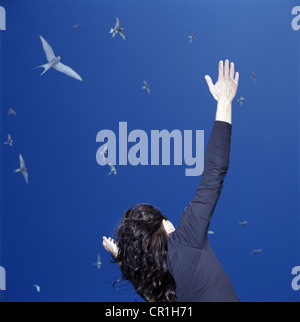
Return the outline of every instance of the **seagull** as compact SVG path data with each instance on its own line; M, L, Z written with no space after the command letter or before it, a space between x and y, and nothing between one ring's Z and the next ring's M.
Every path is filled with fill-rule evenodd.
M193 33L190 37L189 35L190 42L188 43L192 44L194 41L196 37L195 32L193 32Z
M256 81L256 74L254 70L252 73L251 80L252 78L255 83Z
M240 103L240 106L243 106L245 99L241 94L240 97L240 98L236 101Z
M121 27L120 22L118 18L116 18L116 24L114 28L111 28L110 33L111 35L112 33L112 38L113 38L119 33L121 37L125 40L126 40L124 33L123 34L124 29Z
M143 88L145 91L146 89L149 95L151 94L150 88L150 85L145 81L144 82L145 86Z
M16 117L17 113L11 108L10 108L7 115L9 116L10 115L15 115Z
M71 77L77 79L75 80L83 81L81 77L73 70L69 67L61 63L62 56L60 54L57 58L55 55L52 48L42 36L40 36L44 51L45 51L48 62L49 63L36 67L37 68L44 68L44 70L41 76L47 72L50 68L53 68L60 72L61 72Z
M242 222L241 222L238 224L244 227L249 223L246 221Z
M262 249L257 249L259 250L253 250L251 254L250 252L250 255L255 255L262 252Z
M10 145L12 148L13 144L13 141L10 134L8 134L8 141L3 144L8 145Z
M28 176L27 169L25 163L21 154L19 155L20 163L20 169L15 170L14 173L22 172L23 175L27 184L28 184Z
M77 25L73 25L73 29L74 31L78 30L79 26L79 24L75 24Z
M100 269L102 264L100 255L98 253L97 258L97 262L93 265L97 266L98 270Z
M41 291L41 287L37 285L33 285L34 289L35 288L38 293L42 292Z
M115 166L110 163L107 164L109 165L111 170L109 170L111 171L107 174L110 175L112 174L117 175L117 171L115 167Z

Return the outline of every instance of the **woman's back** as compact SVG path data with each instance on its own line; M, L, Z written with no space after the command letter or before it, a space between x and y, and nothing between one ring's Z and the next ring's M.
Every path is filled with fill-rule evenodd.
M228 276L213 252L210 246L207 235L211 219L222 190L225 177L229 166L232 125L225 122L216 121L214 125L206 151L205 158L205 168L201 182L195 197L185 211L181 218L180 224L170 236L168 242L168 267L176 283L176 294L178 301L239 301L231 282Z

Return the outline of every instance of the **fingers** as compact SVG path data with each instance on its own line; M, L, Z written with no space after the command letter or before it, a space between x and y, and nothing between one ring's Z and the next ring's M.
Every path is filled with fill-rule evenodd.
M115 257L119 256L118 255L118 246L115 244L114 239L110 238L112 237L106 238L108 237L103 236L103 247Z
M104 235L103 237L103 243L102 244L105 249L107 245L107 239Z
M205 78L208 85L209 89L211 93L214 98L214 99L218 100L218 96L216 95L215 86L213 83L212 78L211 80L210 76L206 75Z
M110 237L108 239L107 237L103 236L103 247L108 251L112 252L115 246L116 246L114 241L115 240Z
M219 81L224 79L224 68L222 59L219 63L219 77L218 79Z
M227 78L227 81L230 77L229 61L228 59L227 59L225 62L224 75L226 80Z
M108 237L103 236L103 242L107 244L109 243L113 243L114 245L114 239L110 238L112 237L106 238Z
M231 64L228 59L224 61L226 62L224 64L222 60L219 63L219 80L230 79L238 83L239 78L239 74L237 73L235 73L235 65L232 61Z
M235 72L235 66L233 62L230 64L230 79L234 80Z
M212 89L214 85L212 80L210 76L206 75L205 78L210 91L212 91Z
M215 86L213 83L212 78L211 80L210 76L206 75L205 78L208 85L209 89L211 93L214 98L214 99L218 100L218 96L216 95Z
M238 85L239 81L239 73L237 72L235 76L234 82Z

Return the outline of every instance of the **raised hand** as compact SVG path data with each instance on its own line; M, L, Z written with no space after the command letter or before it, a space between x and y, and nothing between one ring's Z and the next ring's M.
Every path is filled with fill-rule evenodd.
M108 238L104 236L103 239L103 247L108 251L115 257L117 256L118 252L118 248L114 241L111 237Z
M231 103L235 97L237 92L239 80L239 73L235 73L235 66L233 62L229 65L229 60L226 60L224 65L223 61L219 61L219 77L217 83L213 85L213 82L210 76L206 75L205 78L207 82L210 91L212 95L218 102L222 101L226 102Z

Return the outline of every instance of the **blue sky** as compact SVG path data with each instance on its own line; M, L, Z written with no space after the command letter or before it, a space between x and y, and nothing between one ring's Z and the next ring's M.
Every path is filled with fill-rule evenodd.
M216 234L210 237L213 249L229 275L242 301L299 301L300 293L291 290L292 268L300 265L299 210L299 33L291 28L292 10L297 1L169 0L87 0L10 0L0 2L7 12L7 30L1 34L1 138L4 143L9 132L14 140L13 148L1 144L1 243L0 266L5 267L7 274L7 289L2 300L13 301L134 301L134 290L120 291L110 286L120 275L117 265L111 264L109 255L101 248L101 237L111 233L128 207L139 202L152 203L159 207L176 225L184 209L195 193L201 177L185 177L185 166L117 166L118 176L107 176L108 167L100 167L96 161L96 153L101 144L96 142L97 133L106 128L118 133L119 122L128 122L128 131L141 129L150 134L151 130L204 130L207 144L215 116L216 104L208 90L204 77L207 73L216 81L218 60L227 58L235 62L241 77L238 95L242 94L246 99L244 106L234 103L231 163L224 187L211 227ZM76 70L83 79L83 84L52 69L40 78L41 71L32 68L47 62L38 35L47 39L57 55L63 55L62 62ZM12 173L19 166L18 153L23 155L29 174L28 187L21 175ZM118 36L112 39L108 32L115 24L116 16L120 19L127 41ZM141 89L145 79L151 84L151 96ZM103 263L100 271L93 265L99 252ZM7 117L8 108L14 108L19 115ZM249 256L251 250L263 248L259 256ZM197 39L189 46L188 38L195 31ZM256 84L249 78L254 69L257 75ZM43 287L39 295L33 288L34 283ZM248 227L239 227L238 222L248 220ZM72 26L79 23L79 30L73 31Z

